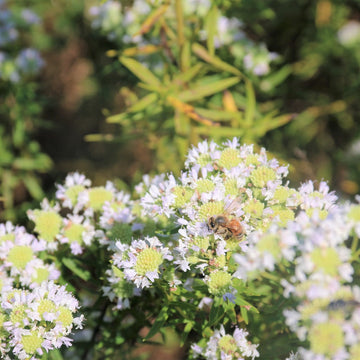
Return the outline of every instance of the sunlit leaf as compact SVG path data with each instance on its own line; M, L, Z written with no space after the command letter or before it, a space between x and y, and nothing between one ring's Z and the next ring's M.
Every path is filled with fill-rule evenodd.
M44 195L42 188L40 185L39 180L34 176L29 173L28 173L23 176L23 181L25 185L31 196L35 199L41 199Z
M155 53L161 50L161 47L157 45L149 44L141 46L128 48L123 51L122 54L126 56L149 55Z
M196 64L184 72L179 74L174 77L174 82L179 84L186 83L193 79L200 71L203 67L203 64L199 63Z
M201 99L205 97L222 91L240 82L240 78L236 77L229 78L217 81L210 84L203 85L199 85L189 90L186 90L178 94L177 93L177 98L182 101L193 101Z
M229 72L240 77L244 77L243 75L238 69L231 65L223 61L219 58L213 55L212 55L202 46L200 44L194 43L192 47L193 52L199 57L208 63L219 69L223 71Z
M157 22L166 11L168 8L168 4L165 4L158 7L153 11L149 14L149 15L145 20L139 30L132 36L136 36L145 34L149 32L153 26L153 25L157 23Z
M147 68L139 62L133 59L121 56L119 60L125 66L132 72L141 80L150 85L154 86L161 87L161 83L159 79Z
M154 93L150 93L141 99L133 105L127 109L127 112L137 112L142 111L147 108L147 107L153 103L158 99L158 95Z
M215 46L214 42L217 31L217 26L213 25L218 23L218 9L213 3L213 5L210 10L207 14L205 20L205 27L207 35L207 47L210 55L213 56L215 52Z
M245 121L249 126L254 120L255 114L256 102L255 93L252 85L250 81L246 79L245 85L246 83L246 100L245 117Z

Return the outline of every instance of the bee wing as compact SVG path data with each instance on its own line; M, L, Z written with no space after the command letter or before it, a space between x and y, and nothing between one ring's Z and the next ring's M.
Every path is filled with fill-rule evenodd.
M228 214L240 212L238 211L242 209L241 204L242 204L241 197L237 197L236 199L230 200L225 204L224 208L224 212L228 213Z

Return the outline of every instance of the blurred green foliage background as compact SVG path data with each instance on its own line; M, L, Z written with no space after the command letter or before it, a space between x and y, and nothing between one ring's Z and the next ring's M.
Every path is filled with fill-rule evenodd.
M87 0L19 1L1 0L0 8L0 220L24 221L24 209L35 205L46 193L54 191L54 183L63 179L68 172L82 171L96 184L115 179L121 187L130 187L146 173L173 171L179 173L188 146L205 138L220 140L238 136L245 142L263 146L278 157L291 164L291 177L295 184L308 179L324 179L345 198L354 196L359 191L360 169L359 109L360 79L360 1L318 0L299 0L185 1L101 1ZM38 49L44 63L37 71L22 73L17 58L21 50L29 47ZM28 9L38 15L38 22L24 22L23 9ZM3 41L13 28L19 34L13 39ZM13 73L19 68L20 77L15 81Z

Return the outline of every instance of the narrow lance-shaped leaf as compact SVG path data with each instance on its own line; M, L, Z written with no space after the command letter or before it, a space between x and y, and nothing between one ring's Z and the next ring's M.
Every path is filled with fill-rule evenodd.
M134 36L141 35L149 32L155 23L157 23L161 16L165 13L168 8L168 4L164 4L159 7L155 10L150 13L150 14L143 23L141 27L138 32L135 33Z
M200 71L203 67L203 64L199 63L196 64L184 72L177 75L173 78L173 83L185 83L191 81Z
M164 325L168 318L168 307L164 306L161 310L154 323L149 332L144 339L145 340L149 339L159 332L163 325Z
M211 308L209 316L209 326L212 326L218 323L223 316L225 312L222 306L221 306L217 304L216 306L215 302L214 302Z
M123 55L131 57L131 56L142 55L147 55L152 54L161 50L161 47L156 45L151 44L147 44L147 45L135 47L128 48L123 51Z
M34 199L41 199L44 195L43 191L40 185L38 179L37 181L36 177L28 173L29 174L24 175L23 178L24 183L27 189L31 195Z
M184 101L193 101L201 99L207 96L215 94L224 90L240 82L240 78L236 77L229 78L217 81L210 84L202 85L197 86L189 90L184 91L176 95L179 100Z
M205 19L205 24L207 35L207 47L212 57L215 53L215 38L217 30L217 26L214 26L214 24L217 24L218 18L218 8L213 4Z
M147 84L154 86L161 87L161 83L159 79L147 68L144 66L139 62L133 59L125 57L120 57L120 62L125 66L132 72L141 80Z
M196 121L205 125L212 126L219 126L210 120L202 116L195 111L194 107L179 100L171 96L167 96L167 101L176 109L185 114L192 119Z
M254 120L256 107L256 102L255 93L252 85L250 81L246 79L246 100L245 117L245 121L248 126L251 125Z
M145 110L148 106L155 102L158 98L158 95L154 93L151 93L142 98L133 105L128 108L127 111L128 112L136 112Z
M219 58L213 55L212 55L202 46L200 44L194 43L192 47L193 52L199 57L208 63L219 69L223 71L229 72L235 75L240 77L244 77L243 75L238 69L231 65L223 61Z
M183 11L183 7L182 0L175 0L176 21L177 26L176 31L177 29L177 40L179 48L181 49L182 45L183 47L185 37L184 36L184 24Z

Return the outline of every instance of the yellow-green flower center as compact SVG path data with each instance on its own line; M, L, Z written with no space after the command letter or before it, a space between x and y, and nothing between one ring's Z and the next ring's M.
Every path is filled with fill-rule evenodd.
M231 148L227 148L222 151L220 158L218 162L219 166L223 167L227 169L230 169L238 165L240 165L239 164L241 160L239 155L240 155L239 151L235 149Z
M205 153L202 154L201 153L198 159L197 158L197 162L201 167L205 166L211 162L211 158L209 154Z
M175 186L172 191L175 196L175 207L181 207L185 205L191 198L193 194L193 192L191 189L191 188L183 186Z
M154 249L150 248L148 248L141 251L137 258L135 266L135 270L139 275L143 276L148 272L158 271L159 266L161 265L163 260L162 257L161 253L160 253Z
M202 205L199 210L199 215L202 220L208 219L210 217L215 215L219 215L223 213L224 211L224 203L219 201L215 201L213 202L209 202Z
M227 178L224 183L226 195L230 195L237 196L239 195L239 190L237 186L237 182L236 179L232 178Z
M313 352L317 354L321 354L329 357L330 358L340 349L344 346L344 335L342 329L339 325L335 323L326 322L322 323L316 324L310 329L308 338L310 342L310 347Z
M250 214L251 216L256 218L260 218L263 212L264 208L264 204L261 202L255 199L251 199L245 204L244 209L243 209L246 214Z
M209 242L209 238L208 237L204 238L205 237L196 237L194 240L194 245L200 248L200 250L204 250L203 251L207 250L210 244Z
M12 243L15 239L15 234L11 233L9 234L7 234L0 236L0 245L3 242L8 241L12 241Z
M293 211L287 208L280 205L276 205L272 207L273 213L272 217L278 217L280 226L286 226L288 222L294 220L295 216Z
M258 155L254 154L251 154L246 157L245 163L247 166L252 165L257 165L255 166L259 165Z
M86 188L82 185L74 185L66 190L65 193L66 197L69 198L73 206L76 205L78 196L80 192L81 192Z
M278 186L280 187L277 187L274 193L273 199L278 201L280 203L285 203L291 194L291 190L289 188L282 186Z
M230 274L224 271L218 271L210 274L209 280L208 283L209 292L214 295L220 296L225 294L229 289L232 283Z
M73 321L73 319L72 312L67 308L63 306L61 306L57 309L59 310L59 315L56 321L58 321L62 323L64 327L67 327L71 325Z
M35 273L32 277L32 282L39 284L48 279L49 277L49 270L46 268L38 268Z
M85 228L83 225L74 223L69 223L69 225L67 225L64 231L64 234L67 239L68 237L69 242L71 243L76 242L82 245L83 241L82 235L85 230Z
M17 323L21 323L24 318L26 317L25 310L25 305L16 305L12 310L10 317L11 322L15 324Z
M97 211L102 209L103 204L107 201L111 201L113 197L113 196L112 192L108 190L103 187L95 187L89 190L89 206L95 210Z
M34 230L38 233L42 239L49 242L53 241L56 235L59 234L60 228L61 228L62 220L61 216L55 212L51 211L34 210L35 218L35 225L36 225Z
M237 349L237 345L235 340L232 336L227 334L228 335L223 336L218 342L219 349L226 354L230 355L235 353Z
M268 181L272 181L276 179L276 173L273 169L263 166L260 167L252 171L250 178L252 182L255 187L263 188L267 183Z
M48 299L42 299L39 304L37 310L40 315L42 315L46 312L48 313L52 313L56 311L56 306L54 302Z
M311 259L315 266L316 270L318 269L322 270L326 274L332 276L336 276L338 273L338 268L341 264L341 261L336 250L332 248L328 248L324 249L317 248L312 251L311 255Z
M37 331L32 331L34 332L30 335L23 335L21 338L21 342L26 353L30 355L34 354L38 348L40 348L43 341L43 339L42 339Z
M215 189L215 185L211 180L207 179L199 179L196 183L196 189L201 193L206 192L210 192L214 190Z
M33 251L31 247L29 246L24 245L22 246L14 246L14 247L10 249L8 256L8 261L10 261L13 265L15 267L19 269L24 269L28 262L32 259L33 255Z

